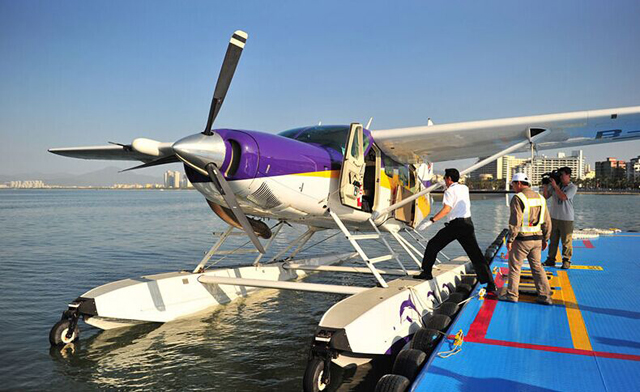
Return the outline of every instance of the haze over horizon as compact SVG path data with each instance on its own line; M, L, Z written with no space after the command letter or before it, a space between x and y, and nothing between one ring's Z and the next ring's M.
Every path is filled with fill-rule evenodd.
M170 142L203 130L214 86L231 33L239 28L249 33L248 42L215 127L278 132L303 125L364 122L373 116L373 130L426 124L428 116L441 123L640 105L640 24L640 3L632 0L543 2L509 1L435 3L403 3L400 8L381 1L303 3L246 1L238 3L144 1L97 3L0 0L0 174L37 172L81 174L109 166L132 167L136 162L88 161L65 158L48 153L47 148L127 143L140 136ZM640 154L640 141L581 147L589 163L611 156L627 160ZM156 177L167 170L181 170L181 165L173 164L138 172ZM540 151L553 157L558 150ZM561 150L569 154L575 147Z

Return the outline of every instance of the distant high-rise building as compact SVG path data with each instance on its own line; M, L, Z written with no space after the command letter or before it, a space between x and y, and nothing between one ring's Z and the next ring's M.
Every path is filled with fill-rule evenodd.
M562 152L558 153L557 158L549 158L545 156L539 157L535 157L532 166L530 158L516 158L513 156L506 155L491 163L471 173L471 179L478 179L485 175L490 174L495 179L505 179L509 183L514 173L521 172L526 173L532 181L532 185L539 185L543 174L562 167L570 167L572 171L572 177L578 179L584 178L585 168L584 158L582 150L572 152L571 157Z
M499 158L495 161L488 164L470 173L470 178L476 180L483 177L486 178L486 175L491 175L493 179L499 180L504 179L510 182L513 167L517 166L528 160L528 159L515 158L514 156L506 155ZM481 160L487 158L485 157L479 159Z
M640 154L638 157L630 159L629 163L626 165L627 171L627 180L633 182L640 182Z
M626 162L622 160L615 158L608 157L606 161L600 161L595 163L596 169L596 179L621 179L627 176Z
M582 150L572 151L572 155L568 156L563 152L559 152L556 158L549 158L545 156L539 157L535 157L532 165L530 160L514 168L513 167L513 172L523 172L527 174L532 181L532 185L536 186L541 184L542 175L562 167L569 167L572 172L572 179L583 179L585 175L585 169L584 158Z
M183 188L192 188L193 186L186 175L184 175L183 177L182 175L180 187Z
M181 184L180 180L181 176L181 173L177 171L174 172L173 181L173 188L180 188Z
M167 188L180 188L181 186L181 173L178 171L166 171L164 174L164 187Z

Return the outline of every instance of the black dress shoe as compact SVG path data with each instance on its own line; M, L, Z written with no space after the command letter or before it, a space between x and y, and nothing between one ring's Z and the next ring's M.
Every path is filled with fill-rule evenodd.
M496 288L495 283L489 283L485 288L486 292L489 293L496 293L497 291L497 286Z
M412 277L415 279L428 280L432 280L433 278L433 276L429 273L423 272L419 273L421 274L415 275Z

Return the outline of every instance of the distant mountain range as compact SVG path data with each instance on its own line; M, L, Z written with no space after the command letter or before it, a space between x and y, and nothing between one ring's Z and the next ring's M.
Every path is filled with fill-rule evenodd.
M47 185L68 186L85 186L108 187L118 184L159 184L163 183L163 178L159 176L152 176L128 172L118 173L123 169L111 166L100 170L80 175L76 175L65 173L30 173L6 175L0 174L0 183L12 181L41 180Z

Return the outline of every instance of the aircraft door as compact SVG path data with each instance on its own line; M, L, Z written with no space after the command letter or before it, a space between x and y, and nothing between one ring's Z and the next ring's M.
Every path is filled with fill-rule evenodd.
M365 161L363 145L363 128L361 124L356 123L352 123L350 128L345 150L340 179L340 196L342 204L357 209L362 209L363 183L365 168Z

